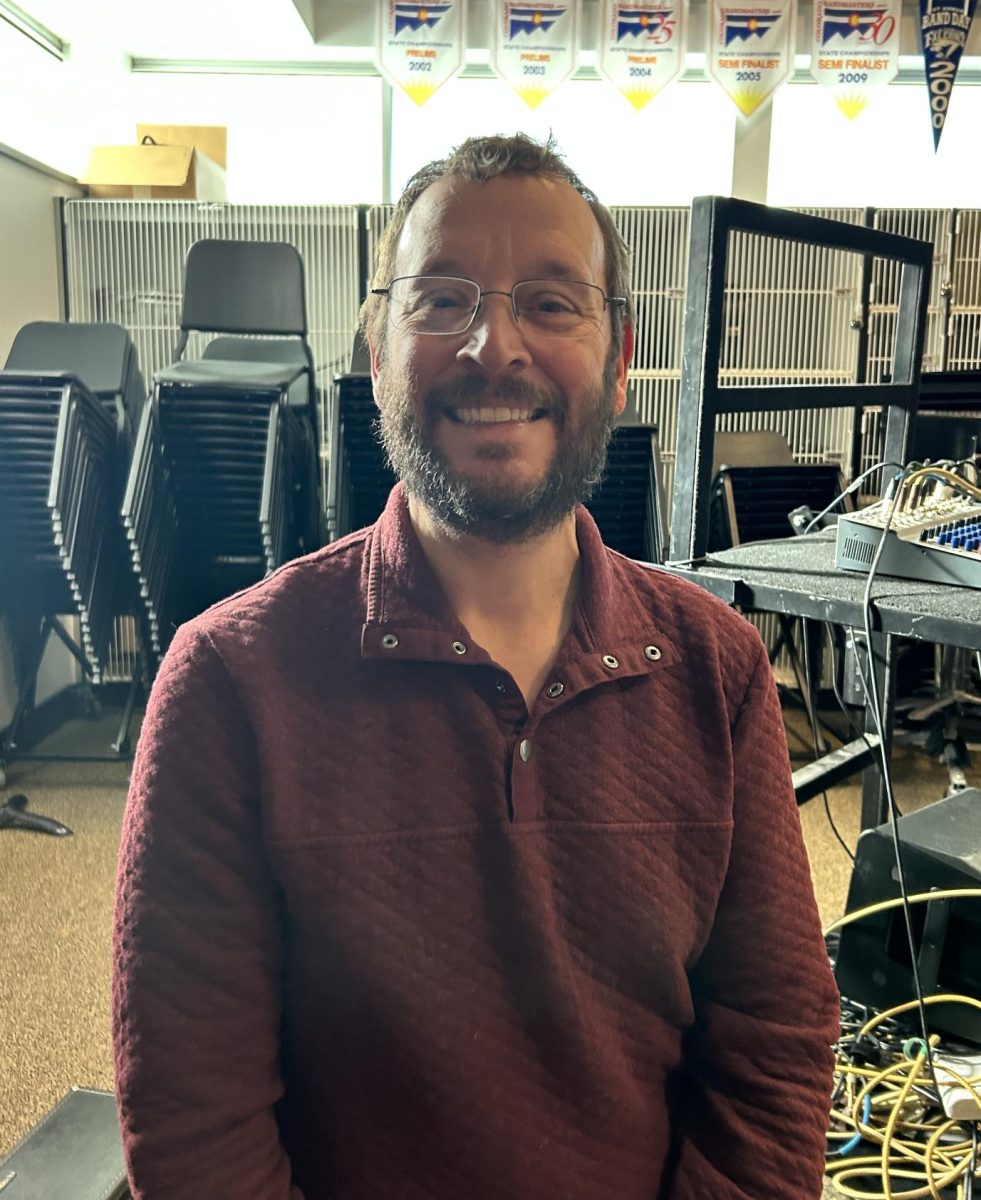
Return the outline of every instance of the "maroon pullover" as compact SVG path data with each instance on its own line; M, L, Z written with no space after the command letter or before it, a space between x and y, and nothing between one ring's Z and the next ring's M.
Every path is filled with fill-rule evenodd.
M530 714L512 678L494 663L453 615L413 533L400 487L377 524L287 567L182 627L157 678L140 740L123 832L115 929L114 1040L123 1135L135 1200L813 1200L820 1192L838 1001L822 944L792 789L781 717L764 649L752 625L694 586L605 550L587 512L577 513L583 587L573 626Z

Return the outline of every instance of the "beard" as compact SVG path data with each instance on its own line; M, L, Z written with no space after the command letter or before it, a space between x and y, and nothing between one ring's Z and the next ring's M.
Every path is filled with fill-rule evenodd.
M498 544L523 542L552 530L591 496L603 477L614 422L617 353L611 348L598 389L584 395L579 426L570 429L567 398L559 391L536 387L522 379L509 377L492 383L484 377L466 376L429 390L418 409L408 379L391 379L383 365L374 390L379 410L378 431L392 468L410 496L423 506L434 520L448 530ZM534 484L517 483L507 478L476 478L454 471L437 445L435 431L447 408L481 407L486 405L544 409L555 430L556 448L544 476ZM482 460L506 462L512 451L507 444L489 442L479 449Z

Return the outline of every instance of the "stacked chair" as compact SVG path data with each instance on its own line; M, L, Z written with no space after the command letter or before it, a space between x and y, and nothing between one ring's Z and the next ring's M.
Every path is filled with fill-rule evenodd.
M48 639L53 632L75 656L90 684L102 683L116 616L136 611L119 511L130 436L143 401L143 385L134 348L125 330L117 325L37 322L25 326L16 337L0 379L0 609L8 625L18 668L18 698L12 723L0 740L0 787L5 781L5 762L16 744L17 731L35 702L37 676ZM142 681L136 677L114 749L124 754L136 691ZM78 640L65 627L63 616L77 618Z
M173 364L157 374L140 426L122 509L132 562L147 607L151 647L157 658L163 654L177 625L211 604L255 582L290 559L322 544L315 369L308 340L303 263L297 250L286 243L203 240L193 245L187 256L180 336ZM191 333L216 333L199 359L183 358Z
M357 372L335 376L330 407L330 445L329 449L326 512L327 540L332 541L374 522L382 511L395 480L376 432L377 415L370 374Z
M668 535L668 525L662 466L656 425L640 421L630 404L613 431L608 452L607 468L601 484L587 505L607 545L630 558L658 564L663 561Z

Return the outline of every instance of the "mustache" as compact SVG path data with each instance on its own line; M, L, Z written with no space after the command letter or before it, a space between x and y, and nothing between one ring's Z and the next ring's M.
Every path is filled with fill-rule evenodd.
M566 414L566 398L560 390L537 386L518 376L508 376L494 380L478 375L464 375L436 385L427 392L425 398L425 413L428 421L436 421L446 407L475 407L494 406L498 404L548 410L550 414L561 422Z

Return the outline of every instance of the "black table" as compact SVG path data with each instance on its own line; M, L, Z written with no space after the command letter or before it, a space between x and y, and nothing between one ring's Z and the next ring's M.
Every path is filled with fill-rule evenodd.
M835 530L826 530L814 534L772 542L749 543L713 554L695 564L669 564L660 568L693 581L729 604L740 608L808 618L859 629L864 627L864 598L868 575L835 568ZM981 651L981 590L876 575L872 590L873 653L886 720L884 726L888 746L891 734L894 691L894 638L901 637L946 644ZM879 825L885 816L885 799L881 781L867 771L862 800L862 828ZM867 730L876 728L870 719L866 721Z

